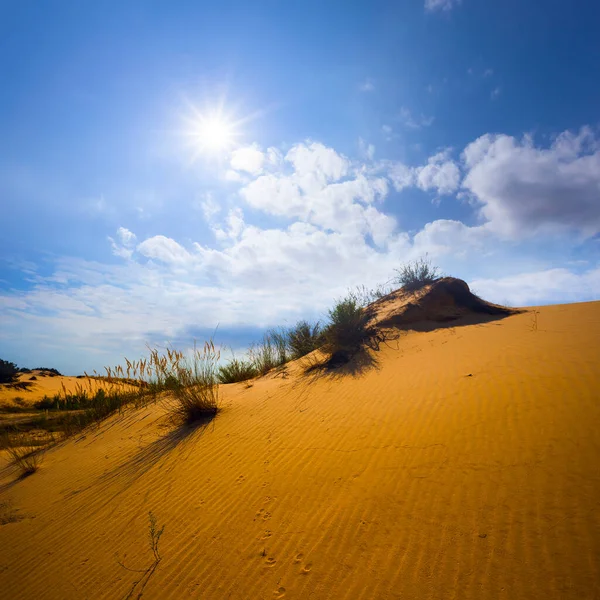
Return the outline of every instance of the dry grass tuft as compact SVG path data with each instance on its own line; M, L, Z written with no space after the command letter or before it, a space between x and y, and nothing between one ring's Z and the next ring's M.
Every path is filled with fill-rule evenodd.
M153 372L155 377L154 383L172 392L175 400L174 413L188 423L209 419L215 416L219 409L219 374L218 363L220 356L220 352L211 340L205 342L202 349L198 349L195 344L192 354L187 357L183 352L170 348L166 349L166 354L161 354L156 348L150 351L149 365Z
M13 462L21 470L21 477L26 477L36 472L39 468L43 459L43 452L40 448L32 447L29 443L28 437L24 434L12 439L11 443L6 446L7 451Z

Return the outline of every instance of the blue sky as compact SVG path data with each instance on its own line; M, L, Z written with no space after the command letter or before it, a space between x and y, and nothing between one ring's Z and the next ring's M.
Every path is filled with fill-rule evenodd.
M487 299L517 306L593 300L600 298L600 88L599 6L591 0L547 1L406 0L402 2L71 2L26 3L6 0L0 4L0 200L0 356L28 367L45 364L74 374L143 354L146 342L185 344L211 334L218 324L217 341L241 350L267 327L323 316L333 300L355 285L387 282L394 268L425 253L448 274L461 277Z

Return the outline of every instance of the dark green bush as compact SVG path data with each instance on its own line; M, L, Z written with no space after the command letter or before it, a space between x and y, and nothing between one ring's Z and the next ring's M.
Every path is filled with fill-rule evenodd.
M362 306L357 295L351 292L344 298L337 301L333 309L329 310L329 322L323 333L326 349L335 363L349 360L353 354L360 350L363 344L376 333L370 323L374 313L366 307Z
M10 383L16 378L18 371L16 364L11 362L0 359L0 383Z

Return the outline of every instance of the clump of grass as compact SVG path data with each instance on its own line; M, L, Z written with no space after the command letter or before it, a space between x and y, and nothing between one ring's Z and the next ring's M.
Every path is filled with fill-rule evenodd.
M421 258L417 260L406 264L399 269L395 269L397 274L394 279L394 282L401 286L405 291L415 291L423 287L436 281L441 276L438 267L432 265L431 261L426 258Z
M285 330L279 329L270 329L265 333L261 342L257 344L253 344L248 351L250 361L255 368L258 374L263 375L272 369L282 365L289 361L290 357L287 344L287 338Z
M347 362L354 354L360 350L364 343L375 335L375 330L370 324L373 314L369 308L362 306L359 297L351 291L346 297L337 301L333 308L328 311L329 322L323 333L325 344L325 348L330 355L329 365L334 366Z
M296 325L288 330L286 334L287 339L287 343L290 353L292 359L297 359L306 355L320 347L323 343L323 331L319 322L312 324L305 320L299 320Z
M155 375L157 385L172 392L175 399L175 413L188 423L213 417L219 410L219 378L218 363L220 356L219 350L215 348L214 344L212 340L205 342L202 351L195 346L190 357L186 356L183 352L170 348L166 350L166 354L162 354L156 349L151 349L149 363Z
M6 449L13 462L21 470L21 477L26 477L36 472L39 468L43 459L42 449L31 446L27 437L25 434L21 434L9 441L7 440L3 445Z
M231 361L225 365L220 366L218 376L220 382L225 384L246 381L255 377L259 373L256 367L250 360L238 359L237 360L234 356Z

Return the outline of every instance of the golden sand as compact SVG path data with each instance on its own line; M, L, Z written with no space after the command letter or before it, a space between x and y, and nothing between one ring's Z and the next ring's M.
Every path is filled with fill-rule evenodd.
M165 527L160 543L161 560L143 588L143 599L402 599L435 600L592 599L600 596L600 302L546 307L496 320L407 333L375 354L376 364L356 374L302 376L293 364L285 374L273 374L252 383L222 386L224 410L204 429L180 429L171 423L160 404L112 418L97 428L47 452L40 471L21 481L10 467L0 471L0 597L10 599L109 599L139 596L142 575L117 564L144 571L154 562L148 543L148 511Z

